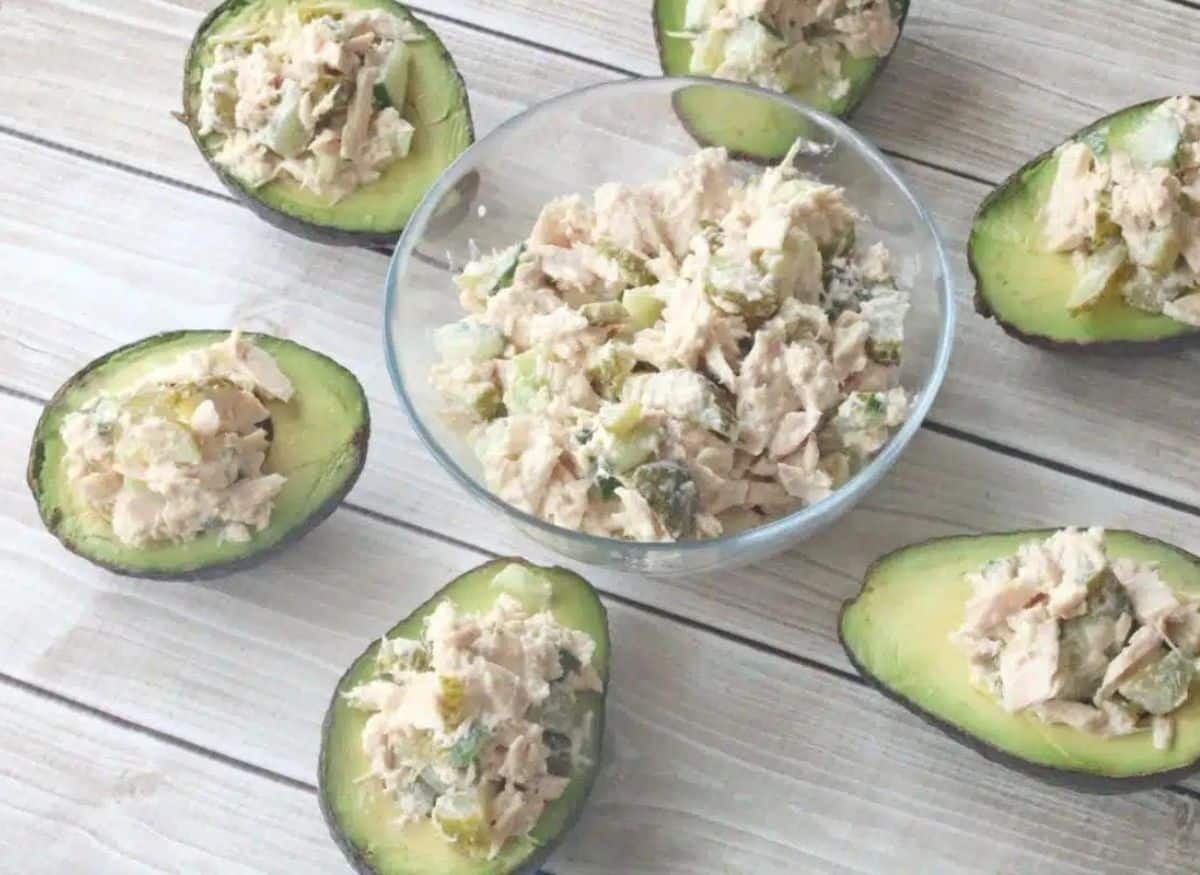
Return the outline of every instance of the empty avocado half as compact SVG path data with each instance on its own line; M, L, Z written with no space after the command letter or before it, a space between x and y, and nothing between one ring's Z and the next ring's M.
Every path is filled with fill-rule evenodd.
M116 394L137 384L146 374L178 360L183 353L208 347L230 336L228 331L180 331L153 336L116 350L91 363L67 381L48 403L35 429L28 467L28 482L45 525L69 550L115 573L145 578L190 580L215 577L252 567L314 527L334 511L358 478L366 457L370 427L367 401L361 385L351 372L323 355L291 341L260 334L242 334L243 338L270 355L291 384L295 392L289 401L266 401L270 442L261 472L286 476L286 482L275 498L267 526L243 541L225 539L220 531L208 531L182 542L158 541L135 547L116 538L111 521L83 505L68 482L62 426L66 417L102 395Z
M497 559L457 577L384 635L385 639L422 639L426 618L447 598L462 612L486 613L502 592L526 601L522 588L530 579L534 588L549 586L549 602L539 591L536 608L549 610L560 625L589 634L596 643L592 662L605 692L577 692L571 710L572 721L590 727L583 748L564 771L570 782L562 795L548 804L534 828L524 836L510 838L493 859L473 855L446 839L429 818L399 826L397 806L378 782L367 778L371 771L361 740L368 713L350 706L345 696L350 690L379 676L377 657L380 644L377 640L356 660L338 682L324 721L319 764L319 801L331 834L357 872L383 875L531 875L542 865L581 813L599 768L604 727L606 694L608 689L610 643L606 611L595 590L581 577L565 569L536 566L519 559ZM514 573L514 564L528 574Z
M812 133L794 111L767 96L721 86L698 83L682 89L673 96L674 107L682 123L701 145L725 147L737 158L764 163L779 161L797 140ZM795 87L786 94L793 99L833 116L846 117L857 107L894 52L894 47L884 56L859 59L847 56L841 63L841 77L849 81L847 92L835 98L830 95L821 79ZM689 8L706 5L702 0L655 0L653 11L654 26L661 67L665 76L692 77L692 59L695 41L688 33ZM902 33L910 0L891 0L892 13Z
M194 38L185 62L182 117L202 154L225 186L261 218L284 230L312 240L332 244L393 245L425 194L446 168L474 141L474 131L466 87L447 49L432 29L395 0L225 0L204 19ZM270 15L294 8L304 22L325 15L339 16L350 12L380 10L408 22L421 39L403 43L404 51L393 69L386 67L384 80L374 88L376 107L393 105L413 128L405 156L387 165L379 178L334 201L298 184L291 176L282 176L263 185L252 185L215 158L225 139L223 135L203 130L200 112L202 83L213 67L215 47L234 35L263 30ZM285 117L286 96L273 111Z
M1085 142L1098 157L1112 150L1126 151L1132 142L1144 149L1148 117L1163 101L1157 100L1125 108L1080 130L1057 147L1029 161L986 197L974 217L969 240L969 264L976 283L975 306L981 315L995 319L1007 333L1022 341L1059 350L1135 351L1196 337L1200 328L1129 305L1120 294L1106 294L1093 306L1072 313L1071 301L1085 278L1069 253L1047 251L1042 244L1043 214L1059 165L1058 148L1070 142Z
M1172 716L1177 720L1174 744L1168 750L1156 750L1149 732L1110 738L1095 736L1064 725L1048 725L1031 714L1006 712L996 699L971 684L967 660L949 638L962 624L971 586L965 577L990 561L1015 554L1021 544L1050 537L1054 530L943 538L904 548L880 559L869 570L859 593L844 604L839 621L839 637L851 662L869 684L955 739L991 760L1044 781L1082 792L1112 794L1147 789L1176 782L1200 769L1200 697L1192 697ZM1163 580L1186 599L1200 598L1200 558L1160 541L1131 532L1107 531L1106 536L1108 556L1157 563Z

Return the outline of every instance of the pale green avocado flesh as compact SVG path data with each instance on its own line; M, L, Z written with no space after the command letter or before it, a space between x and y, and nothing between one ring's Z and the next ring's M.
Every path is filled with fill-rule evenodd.
M376 641L352 665L337 686L324 726L319 774L321 804L331 832L357 870L378 875L507 875L531 870L544 859L578 817L598 769L603 734L605 694L579 693L576 704L578 720L591 722L590 745L586 758L576 759L567 792L548 806L534 829L525 837L510 840L494 860L474 858L447 841L428 820L398 827L393 802L368 778L369 766L361 746L361 732L370 713L347 706L343 694L376 676ZM592 663L608 691L609 638L606 612L595 591L581 578L565 569L526 566L552 583L549 609L561 625L590 634L597 644ZM414 612L386 633L387 638L420 639L426 618L444 599L451 599L461 611L482 613L489 610L500 591L491 585L498 573L517 560L503 559L488 563L455 579Z
M248 198L301 224L338 231L386 236L399 234L436 178L473 142L474 135L466 88L445 47L430 28L393 0L227 0L200 28L187 61L184 93L185 113L193 130L199 103L199 82L213 55L210 40L253 23L267 11L295 5L316 15L377 8L411 21L424 39L408 44L411 52L405 104L399 111L415 128L410 154L389 166L381 178L333 204L289 180L278 180L256 189L243 185L225 169L213 163L222 180ZM220 141L219 134L196 139L209 162Z
M1193 686L1191 698L1175 714L1177 721L1174 743L1168 751L1155 750L1149 732L1116 738L1102 738L1065 726L1052 726L1027 713L1009 714L994 698L972 685L965 656L948 638L962 623L971 588L964 575L980 569L989 561L1014 554L1021 543L1048 538L1052 531L1028 531L1008 534L954 537L915 545L887 556L871 569L860 593L843 608L839 634L850 658L869 682L986 754L1018 769L1027 764L1061 772L1060 782L1071 787L1072 775L1112 779L1109 785L1079 788L1119 793L1122 782L1192 768L1200 758L1200 690ZM1109 557L1158 562L1162 578L1184 598L1200 598L1200 559L1161 542L1128 532L1110 531L1106 538Z
M185 352L224 340L229 332L185 331L155 336L123 348L91 364L70 380L49 403L36 429L29 465L29 482L45 524L69 549L113 571L137 576L167 578L205 577L247 566L308 529L330 513L356 480L366 455L370 414L358 379L331 359L290 341L262 335L242 335L271 355L292 383L296 393L289 402L267 401L273 438L263 472L283 474L288 480L276 499L268 526L243 543L224 540L214 531L181 543L160 542L133 548L114 537L109 520L86 508L76 499L65 475L60 428L65 417L99 394L117 393L136 384L149 372L172 362Z
M705 145L722 146L738 156L761 161L776 161L784 156L796 140L811 133L801 117L785 106L765 96L723 88L697 84L676 94L675 107L685 125L695 138ZM849 114L865 95L871 83L887 61L886 57L859 59L847 57L842 64L842 75L851 82L848 92L836 100L819 81L793 89L787 96L827 114L841 117ZM683 35L687 0L655 0L654 20L662 70L665 76L691 76L692 41ZM902 27L908 3L893 3L893 8Z
M1059 162L1053 151L1032 160L984 200L973 224L969 242L970 262L975 275L978 307L1020 338L1065 346L1142 343L1169 340L1198 332L1198 328L1130 306L1117 294L1106 295L1095 307L1072 315L1067 303L1080 277L1069 253L1047 252L1041 242L1043 233L1042 212L1051 190ZM1127 109L1097 122L1070 138L1090 143L1094 151L1120 150L1124 141L1158 105L1159 100Z

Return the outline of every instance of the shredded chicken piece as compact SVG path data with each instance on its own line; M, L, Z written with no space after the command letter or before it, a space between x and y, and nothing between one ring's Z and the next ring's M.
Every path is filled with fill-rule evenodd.
M596 535L644 541L720 536L731 522L777 515L824 500L883 447L908 413L909 397L898 381L909 295L897 286L883 245L854 246L856 216L841 190L798 173L790 156L779 166L740 181L724 149L705 149L657 182L641 185L605 184L588 201L577 195L556 198L543 208L526 242L473 260L456 279L468 317L437 332L440 361L430 379L446 400L446 414L471 440L490 490L524 512Z
M966 604L964 623L950 638L967 657L972 682L993 696L1010 712L1028 711L1046 723L1067 725L1085 733L1109 737L1152 729L1155 746L1169 747L1174 733L1170 714L1186 700L1200 646L1200 607L1193 603L1182 603L1154 565L1107 556L1103 529L1063 529L1046 540L1023 544L1014 556L996 560L968 577L974 593Z
M1186 96L1163 101L1131 132L1098 155L1087 141L1072 141L1057 150L1054 181L1041 215L1043 243L1048 251L1070 253L1077 269L1084 307L1106 294L1119 294L1132 306L1200 326L1200 217L1195 212L1200 203L1200 101Z
M408 154L415 128L402 117L403 96L388 92L388 75L405 82L406 45L424 39L410 22L382 9L339 11L330 9L316 18L304 19L296 5L268 9L241 30L216 34L208 40L212 58L201 80L197 113L199 136L212 144L215 160L248 186L257 188L279 179L288 179L333 204L380 178L390 165Z
M783 92L804 88L825 93L832 102L844 99L852 87L843 67L848 60L882 57L889 53L899 37L899 26L888 0L713 0L697 17L689 16L683 36L692 41L690 73L746 82Z
M469 854L495 858L510 838L524 835L536 825L546 805L564 794L574 767L587 759L583 749L593 728L574 709L577 694L602 691L602 682L592 663L596 642L587 634L564 627L549 611L529 608L502 589L487 613L464 613L449 599L440 602L426 621L422 640L384 639L378 647L375 676L345 694L350 706L370 712L361 735L362 748L371 767L367 775L395 804L400 824L427 820ZM506 576L520 577L521 585L536 590L546 582L522 566L512 565L500 572L493 587Z
M101 394L65 418L61 427L68 483L77 499L89 510L110 521L114 535L125 544L138 547L153 541L185 542L215 528L226 541L245 541L268 525L274 500L287 481L283 475L262 473L271 442L262 426L270 414L259 397L287 402L293 395L293 386L270 355L234 332L225 341L187 352L152 372L121 394Z

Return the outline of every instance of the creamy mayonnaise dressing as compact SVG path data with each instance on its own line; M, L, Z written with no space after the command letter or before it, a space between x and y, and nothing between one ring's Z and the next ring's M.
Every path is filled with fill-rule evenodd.
M65 470L69 489L83 506L111 521L112 531L121 542L135 547L158 541L183 542L215 528L225 540L245 541L268 525L274 500L287 478L262 472L271 441L264 426L270 415L262 400L289 401L294 387L269 354L241 338L236 330L225 341L181 354L175 361L155 370L121 394L101 394L64 418L60 433L65 446Z
M719 536L823 499L880 450L907 414L908 397L898 380L908 294L897 286L883 245L856 245L857 217L841 189L798 173L791 154L781 165L741 181L724 150L707 148L683 163L666 178L646 185L607 183L588 200L574 194L547 203L525 243L472 261L456 279L468 317L436 332L440 360L431 378L446 400L446 413L469 435L491 490L510 504L559 525L603 536L649 541Z
M563 627L548 610L529 610L517 599L503 592L485 614L463 612L449 599L440 602L427 620L421 640L385 639L379 645L375 678L347 692L351 706L371 712L360 739L371 768L363 780L376 781L395 804L400 824L428 819L450 840L459 843L466 852L494 858L510 837L524 835L535 826L547 804L562 796L594 728L574 715L575 695L582 691L601 692L602 683L592 663L596 643L588 634ZM511 566L500 574L530 575L522 566Z
M1161 578L1155 565L1107 557L1104 530L1067 528L1042 541L1023 544L1015 555L995 560L968 576L974 592L966 606L964 623L951 637L968 658L972 680L1011 712L1027 711L1046 723L1067 725L1099 736L1119 736L1141 731L1151 732L1155 747L1168 748L1173 737L1173 713L1187 700L1200 644L1200 607L1193 601L1182 599Z

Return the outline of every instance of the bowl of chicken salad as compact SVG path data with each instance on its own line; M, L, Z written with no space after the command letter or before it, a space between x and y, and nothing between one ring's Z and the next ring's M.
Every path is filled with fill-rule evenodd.
M385 342L390 375L415 428L440 464L472 494L540 543L576 561L654 574L687 573L762 559L824 528L858 502L894 463L926 416L947 370L953 333L952 279L934 222L879 151L841 122L781 95L734 83L666 78L603 84L550 100L503 124L461 156L426 196L394 253L386 289ZM769 162L748 159L737 143L701 139L680 108L726 90L742 103L762 101L764 111L745 116L787 124L797 135L785 155Z

